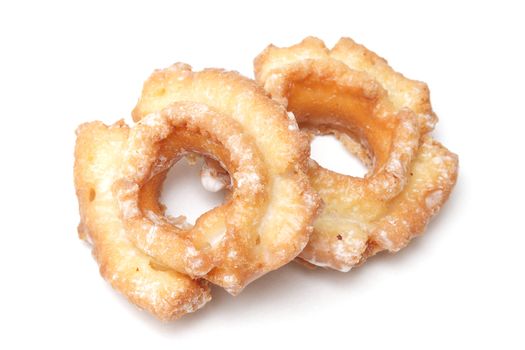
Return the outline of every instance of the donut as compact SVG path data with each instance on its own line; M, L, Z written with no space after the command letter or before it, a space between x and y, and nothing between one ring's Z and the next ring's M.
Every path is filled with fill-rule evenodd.
M314 231L308 244L299 257L312 264L347 272L353 267L363 263L367 258L383 250L395 252L406 246L412 238L423 232L430 219L438 212L447 199L456 182L458 167L458 157L428 135L438 119L431 107L428 87L424 83L408 79L393 70L384 59L348 38L342 38L331 51L318 38L308 37L298 44L287 48L280 48L270 45L254 60L255 80L294 116L304 134L311 138L316 135L333 134L368 167L368 173L362 178L344 175L323 168L313 160L309 160L308 175L312 185L322 199L323 207L314 223Z
M100 266L101 275L117 290L127 297L131 302L162 320L173 320L198 309L211 299L210 289L207 282L201 279L195 280L186 275L163 267L148 255L139 250L129 239L124 223L120 217L120 208L112 190L113 185L117 177L122 157L122 151L128 140L129 128L121 120L109 127L100 122L92 122L81 125L77 130L77 139L75 151L74 180L79 203L81 220L78 228L79 236L93 245L93 253Z
M306 175L309 153L308 141L282 106L271 99L255 82L236 73L215 69L193 72L189 65L180 63L163 70L156 70L145 83L141 97L132 114L136 124L130 131L127 144L122 153L123 159L120 177L113 188L130 241L143 252L152 257L161 265L195 278L203 278L224 288L233 295L237 294L254 279L293 260L307 244L319 203ZM158 202L158 194L168 168L182 156L197 153L213 160L208 166L213 169L223 168L229 175L229 193L224 203L200 216L192 226L164 215L162 206ZM218 174L208 171L210 181L216 180Z

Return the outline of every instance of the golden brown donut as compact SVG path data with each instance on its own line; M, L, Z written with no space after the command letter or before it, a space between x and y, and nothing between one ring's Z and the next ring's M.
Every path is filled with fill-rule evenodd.
M345 141L345 146L368 165L370 172L363 178L342 175L323 168L311 159L308 172L311 183L324 202L323 209L314 224L314 232L308 245L301 254L301 258L317 266L324 266L343 271L347 271L381 250L398 251L414 237L422 232L432 216L436 214L448 197L456 181L458 164L457 156L426 135L434 126L437 119L431 108L428 89L425 84L405 78L388 66L385 60L350 39L342 38L332 50L327 49L321 40L310 37L288 48L267 47L254 61L256 79L272 96L294 114L302 130L308 134L334 134Z
M190 65L176 64L166 69L156 71L145 83L142 95L133 112L133 118L137 123L131 132L124 154L125 163L130 168L123 168L121 177L114 189L118 197L130 239L142 250L166 266L195 277L202 277L223 287L232 294L240 292L250 281L291 261L302 251L309 239L318 202L305 174L309 152L307 138L297 130L283 107L269 98L254 82L235 73L216 69L192 72ZM164 173L179 157L189 152L201 154L218 161L231 176L231 191L225 203L202 215L192 227L182 226L164 216L156 198Z
M80 126L77 131L74 173L75 185L79 203L81 220L78 230L80 237L93 244L93 253L100 266L100 273L113 287L124 295L133 303L163 320L171 320L198 309L211 299L210 290L205 280L193 280L188 276L163 267L150 257L139 250L130 242L123 222L120 218L120 209L111 189L121 167L122 151L128 140L129 128L121 121L111 126L107 126L100 122L87 123Z

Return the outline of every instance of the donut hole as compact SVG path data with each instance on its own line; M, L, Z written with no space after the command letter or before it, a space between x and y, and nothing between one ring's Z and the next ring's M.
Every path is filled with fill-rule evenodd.
M348 86L343 88L331 80L313 74L301 81L291 84L286 94L288 104L287 109L293 112L301 128L305 127L320 131L322 135L337 131L352 138L356 143L366 143L366 150L369 155L365 163L372 163L367 160L372 159L375 166L381 166L387 161L392 141L392 134L390 126L381 118L377 114L380 109L377 104L378 100L373 91L368 91L362 86Z
M168 173L161 192L160 201L166 208L166 214L175 217L182 215L186 216L186 221L193 225L198 218L204 213L222 204L225 199L225 189L215 192L210 192L204 189L201 183L200 175L200 171L204 162L203 157L184 157L172 166Z
M330 134L331 135L318 135L314 137L311 143L311 153L310 157L316 161L320 165L325 168L340 174L353 176L356 177L364 177L369 171L368 167L354 154L349 151L334 135Z

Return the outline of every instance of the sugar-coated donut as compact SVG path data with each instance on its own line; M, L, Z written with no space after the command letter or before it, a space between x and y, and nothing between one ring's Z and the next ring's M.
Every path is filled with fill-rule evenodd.
M318 205L317 197L310 187L306 172L309 152L307 138L299 132L283 107L269 98L265 92L252 81L236 73L215 69L193 72L189 65L176 64L166 69L155 71L145 84L142 95L133 112L133 118L137 123L130 135L124 163L131 167L122 171L123 176L117 189L132 241L163 264L183 273L204 278L223 287L235 295L252 280L293 260L302 250L308 241ZM152 176L162 172L187 151L202 154L224 166L231 178L231 191L224 204L202 215L191 229L171 224L169 218L142 207L141 197L154 198L155 186L146 185Z
M408 79L396 72L380 57L350 39L342 38L331 51L320 39L309 37L298 44L287 48L280 48L270 45L254 61L256 79L272 96L294 114L304 134L334 134L345 140L345 145L369 166L369 172L364 178L342 175L323 168L311 159L308 173L313 186L323 200L324 206L314 225L314 232L308 245L301 254L301 258L315 265L346 271L361 263L368 257L382 250L397 251L406 245L411 238L421 233L432 216L436 214L448 197L456 181L458 164L457 156L426 135L434 126L437 119L431 108L427 84Z

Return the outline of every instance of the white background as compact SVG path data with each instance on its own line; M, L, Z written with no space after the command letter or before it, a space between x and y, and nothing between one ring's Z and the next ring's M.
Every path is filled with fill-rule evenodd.
M505 2L444 5L443 1L433 3L322 1L312 2L263 1L256 3L148 1L143 4L99 2L2 2L0 6L0 76L1 228L0 349L43 347L150 349L212 346L216 348L336 348L361 349L383 347L403 349L457 347L524 348L524 242L524 95L525 63L523 9ZM269 42L286 47L309 35L316 35L332 46L340 36L349 36L385 57L395 69L429 84L434 108L440 118L434 136L460 156L460 177L453 196L425 234L397 255L380 255L347 274L321 270L309 271L294 263L256 281L236 298L215 287L212 302L199 312L164 325L127 302L101 278L88 246L77 239L78 210L72 180L74 131L79 123L98 119L109 123L128 116L150 71L180 61L191 63L195 68L220 67L236 70L252 78L252 60ZM195 176L185 176L196 193L202 194Z

